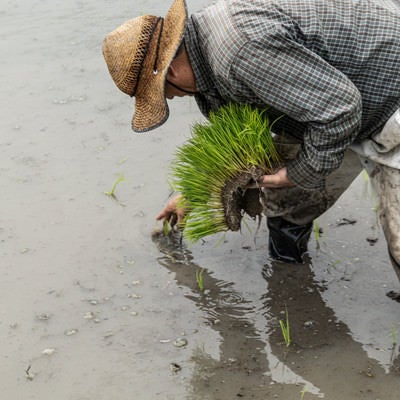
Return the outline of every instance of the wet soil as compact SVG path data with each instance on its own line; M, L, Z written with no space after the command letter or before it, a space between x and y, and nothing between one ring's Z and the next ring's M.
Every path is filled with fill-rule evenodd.
M156 0L128 2L39 0L5 1L1 10L0 44L2 53L1 138L0 288L1 298L0 319L1 345L0 382L2 398L10 400L209 399L307 399L324 398L332 400L374 399L397 400L400 390L399 361L400 305L385 295L399 288L374 211L374 200L367 183L361 175L336 205L318 221L323 233L310 241L310 262L299 266L273 262L267 257L267 228L249 219L239 231L211 237L190 247L177 236L153 235L156 215L169 196L167 173L175 148L187 139L192 122L202 119L192 99L172 101L170 121L152 134L131 134L132 101L117 90L110 78L101 55L101 41L104 35L131 16L146 12L163 16L169 4ZM288 348L283 341L279 320L285 321L287 309L292 341ZM207 2L190 0L187 5L192 12ZM121 174L126 178L115 187L115 197L107 195ZM204 289L195 281L201 271Z

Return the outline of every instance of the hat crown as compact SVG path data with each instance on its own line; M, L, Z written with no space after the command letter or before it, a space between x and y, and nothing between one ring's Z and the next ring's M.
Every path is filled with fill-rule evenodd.
M159 18L151 15L145 15L129 20L110 33L104 38L102 49L110 74L117 87L123 92L134 97L140 77L142 66L146 57L153 32Z

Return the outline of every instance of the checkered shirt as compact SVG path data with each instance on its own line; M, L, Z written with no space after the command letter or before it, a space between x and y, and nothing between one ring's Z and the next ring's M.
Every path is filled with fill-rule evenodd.
M400 106L400 8L389 7L377 0L220 0L215 4L191 16L188 22L185 34L185 43L196 78L197 90L196 101L204 115L229 102L245 103L266 109L272 118L283 116L273 128L276 133L289 135L300 140L303 146L295 159L287 164L288 177L297 185L306 189L321 189L324 185L324 177L340 166L345 149L353 142L371 137L379 131L387 120Z

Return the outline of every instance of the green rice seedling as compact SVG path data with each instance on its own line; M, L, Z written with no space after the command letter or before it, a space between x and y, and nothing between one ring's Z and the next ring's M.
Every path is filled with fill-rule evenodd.
M224 241L226 238L226 233L224 233L216 243L215 242L214 248L218 248Z
M308 392L308 389L306 385L305 385L301 391L300 393L301 397L299 398L304 399L305 394Z
M390 330L391 330L392 342L391 359L391 363L393 363L396 358L397 358L399 353L398 350L398 333L396 329L393 325L391 325Z
M324 232L323 228L320 225L318 219L315 219L313 222L313 227L314 235L316 243L316 248L318 251L321 247L321 243L324 244L325 244L325 239L323 234Z
M370 181L369 176L366 170L364 168L363 170L361 173L361 174L363 181L363 189L362 196L365 200L367 198L370 190Z
M379 216L379 206L375 198L374 203L373 209L375 216L375 222L376 220L375 224L377 228L378 227L380 223Z
M390 329L391 329L392 340L393 342L393 347L396 347L397 345L397 340L398 336L397 331L393 325L392 325Z
M198 287L200 291L204 291L204 287L203 274L204 270L202 269L200 270L196 270L196 281L198 285Z
M321 229L319 225L319 223L317 219L315 219L313 223L313 228L315 236L316 243L317 249L320 249L320 239Z
M227 185L242 176L249 180L243 183L243 188L249 183L257 170L258 176L273 172L279 163L279 157L272 138L271 129L273 125L270 121L265 111L257 109L247 105L237 105L231 104L220 108L217 112L211 113L209 120L205 123L197 123L192 127L191 138L177 150L175 159L171 167L171 183L174 190L182 194L183 206L189 211L184 222L184 236L190 241L194 242L208 235L230 230L238 230L239 227L232 229L228 222L232 220L227 217L228 212L224 202L229 196L234 197L230 191L227 195ZM241 215L237 218L240 227Z
M118 165L121 165L125 163L128 159L127 157L126 157L122 159L117 162Z
M115 181L110 191L104 193L109 196L115 198L115 192L116 188L120 182L124 181L125 179L122 174L119 174L118 178Z
M286 321L280 320L279 321L280 326L281 330L286 346L287 347L289 347L291 343L290 326L289 322L289 318L287 308L285 313L286 315Z
M335 260L333 261L328 263L328 266L334 268L341 263L342 263L342 260Z
M249 233L252 233L252 230L248 222L244 219L242 221L244 226L246 227Z
M168 236L171 231L172 228L171 227L170 223L166 220L165 222L164 220L163 227L163 232L164 236Z
M378 227L379 223L379 217L378 213L379 209L378 203L376 199L376 195L372 187L370 178L366 170L364 169L361 174L363 178L364 183L363 196L365 198L367 197L369 192L369 196L373 203L373 205L372 209L375 214L376 218L376 224Z

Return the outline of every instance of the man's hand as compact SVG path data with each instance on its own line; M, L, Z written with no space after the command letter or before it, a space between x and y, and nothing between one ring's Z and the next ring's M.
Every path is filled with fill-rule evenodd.
M165 222L169 222L170 226L174 227L176 224L178 228L182 226L184 218L186 214L187 210L181 206L182 196L178 194L169 199L165 206L162 210L156 217L156 221L162 220L164 224Z
M295 185L288 179L287 174L287 170L285 166L274 174L261 176L256 182L249 185L248 186L249 189L266 187L267 188L277 188L290 187Z

